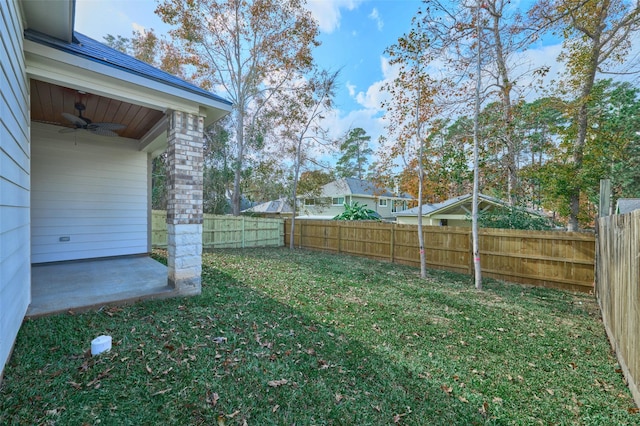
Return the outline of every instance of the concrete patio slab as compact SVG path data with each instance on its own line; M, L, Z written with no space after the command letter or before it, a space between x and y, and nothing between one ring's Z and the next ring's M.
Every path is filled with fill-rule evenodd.
M167 267L147 256L138 256L134 257L126 257L32 265L31 303L27 311L27 317L39 316L71 310L75 311L91 309L107 304L127 303L145 299L169 297L177 294L168 284Z

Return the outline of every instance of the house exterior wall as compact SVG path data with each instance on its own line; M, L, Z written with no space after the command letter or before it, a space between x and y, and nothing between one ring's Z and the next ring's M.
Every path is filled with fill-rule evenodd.
M30 301L30 255L29 251L30 231L29 221L30 187L29 101L28 88L22 44L23 28L18 3L14 0L0 2L0 93L0 376L11 352L12 347Z
M447 219L447 226L462 227L471 227L471 221L467 220L457 219ZM403 224L418 225L417 216L397 216L397 224ZM423 226L440 226L441 218L431 218L423 217Z
M32 263L38 263L148 253L148 154L138 151L136 142L115 138L98 137L84 131L60 134L57 127L33 122L32 135L32 193L31 200L32 244L31 251Z
M366 208L376 211L383 218L392 218L392 198L388 198L384 197L376 198L362 196L340 195L336 197L344 198L345 203L350 203L357 202L361 205L366 205ZM327 200L322 204L318 203L314 206L304 205L304 200L300 200L301 205L299 205L297 214L305 216L320 216L333 217L345 211L343 205L332 205L331 200ZM380 200L386 200L386 206L380 206Z

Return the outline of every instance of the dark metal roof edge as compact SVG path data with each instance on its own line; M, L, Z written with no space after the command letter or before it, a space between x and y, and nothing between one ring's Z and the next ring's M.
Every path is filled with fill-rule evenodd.
M66 48L62 45L67 43L56 39L51 41L51 37L30 29L24 31L24 38L26 39L78 57L135 75L197 95L231 106L231 102L215 94L200 88L175 76L136 59L114 49L113 51L153 68L167 76L169 80L160 78L135 70L117 64L107 60L101 59ZM91 40L100 43L80 33L74 31L74 42L77 41L76 35L78 34ZM181 84L170 81L172 79L180 80Z

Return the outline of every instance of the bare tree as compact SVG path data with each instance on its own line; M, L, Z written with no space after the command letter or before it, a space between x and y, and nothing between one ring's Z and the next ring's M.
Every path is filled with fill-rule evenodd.
M315 70L313 74L307 78L301 77L296 85L278 95L277 102L288 107L276 117L275 121L279 138L282 144L282 152L291 158L293 166L293 175L291 199L293 211L290 232L290 249L294 249L295 218L297 210L296 200L298 192L298 185L302 167L307 161L312 160L308 155L309 150L316 149L328 142L326 136L327 131L322 125L322 121L326 115L333 107L333 100L337 82L338 72L329 72L325 70Z
M179 45L183 59L196 68L193 78L205 88L220 90L233 102L233 109L235 148L233 165L234 179L232 194L232 208L234 216L240 213L242 171L246 154L252 144L259 145L263 140L265 128L261 126L261 118L271 97L296 75L310 70L312 63L312 48L317 45L318 25L299 0L161 0L156 11L165 22L175 26L170 32Z

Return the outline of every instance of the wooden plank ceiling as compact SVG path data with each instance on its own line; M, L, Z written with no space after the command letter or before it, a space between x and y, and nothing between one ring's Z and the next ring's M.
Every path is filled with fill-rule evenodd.
M159 111L109 98L31 79L31 117L32 121L40 122L64 127L75 128L62 114L64 112L78 116L79 112L75 107L75 103L82 103L86 108L82 113L82 118L88 118L94 123L113 123L125 125L124 129L115 131L119 136L134 139L140 139L159 121L163 118L164 114Z

